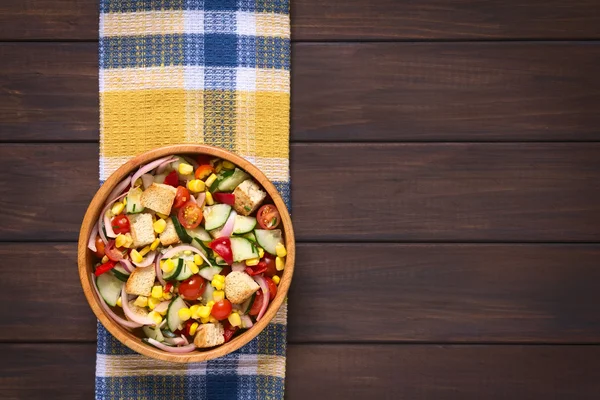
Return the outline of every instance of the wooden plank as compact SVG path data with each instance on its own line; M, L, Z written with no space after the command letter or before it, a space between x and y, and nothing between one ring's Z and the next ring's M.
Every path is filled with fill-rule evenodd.
M566 143L488 144L457 143L447 144L292 144L291 161L293 215L297 240L303 241L414 241L593 242L600 240L600 186L597 179L600 169L600 143ZM76 240L82 216L97 186L97 143L81 144L41 145L12 144L0 146L0 181L12 184L0 201L0 240Z
M600 388L597 371L600 366L600 346L445 346L423 345L288 345L286 368L286 399L329 399L334 398L355 399L378 398L389 399L410 398L448 400L459 399L464 400L485 398L490 400L511 399L596 399ZM4 362L0 365L0 396L4 399L44 399L51 398L72 399L93 398L94 360L95 344L74 345L60 344L0 344Z
M600 61L600 46L596 43L512 43L418 43L296 44L293 49L292 84L295 93L292 99L292 141L571 141L598 140L600 136L600 77L595 70ZM96 141L98 137L98 93L97 44L45 44L0 44L0 56L6 61L0 65L0 88L4 88L4 96L0 96L0 141L58 141L79 140Z
M600 317L597 311L600 295L597 289L600 273L597 263L600 255L600 245L479 245L317 244L299 244L296 270L289 300L289 341L293 343L306 342L394 342L404 341L454 343L468 342L489 343L600 343ZM96 320L81 292L76 266L76 244L0 243L1 270L5 279L0 280L0 302L13 304L3 312L0 341L95 341ZM19 273L13 273L15 265L19 265Z
M3 61L0 66L0 141L38 141L43 140L56 141L83 140L98 141L98 60L96 44L57 44L51 43L29 44L0 44L0 57ZM19 4L28 4L20 0Z
M292 113L293 140L298 141L511 141L600 140L600 76L595 72L600 61L600 47L595 43L512 43L417 43L308 44L294 46Z
M417 2L408 0L351 0L341 1L296 0L291 2L292 28L293 40L340 40L472 39L583 39L600 37L600 14L597 2L590 0L574 0L568 3L553 1L534 0L494 2L467 0L459 2L449 2L441 0L430 0ZM98 40L98 2L93 0L37 0L31 1L5 0L0 7L0 40L61 40L65 39Z

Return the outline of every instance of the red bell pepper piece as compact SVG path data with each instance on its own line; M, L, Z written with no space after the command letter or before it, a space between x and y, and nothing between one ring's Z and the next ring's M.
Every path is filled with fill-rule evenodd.
M108 262L101 265L96 268L95 273L94 271L95 276L99 276L109 271L115 267L116 266L116 262L112 261L108 261Z
M169 185L176 188L179 186L179 179L178 175L176 171L172 171L165 177L164 182L165 185Z
M224 259L226 263L230 265L233 264L233 255L231 247L231 242L229 237L221 237L223 238L218 238L212 241L209 245L210 248L215 251L218 255Z
M227 342L231 340L231 339L239 328L237 327L232 326L229 322L230 321L225 320L223 323L224 332L224 336L225 342Z
M203 179L207 177L212 173L216 171L215 170L212 166L207 163L208 164L201 165L196 169L195 174L195 178L198 179Z
M263 261L261 261L255 266L246 266L245 271L248 275L252 276L257 275L263 273L267 270L267 263Z
M235 196L232 192L231 194L227 193L214 193L213 196L214 200L220 203L227 204L233 206L235 202Z

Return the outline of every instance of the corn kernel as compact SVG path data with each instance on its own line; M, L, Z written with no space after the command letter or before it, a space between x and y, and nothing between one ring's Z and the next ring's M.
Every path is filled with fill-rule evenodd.
M215 302L212 300L207 302L207 307L211 308L212 310L212 306L213 308Z
M212 194L208 191L206 191L206 195L205 200L206 205L214 205L214 200Z
M197 274L199 271L199 269L197 265L193 262L188 260L186 263L187 267L190 269L193 274Z
M169 215L164 214L157 212L156 211L156 215L158 215L161 219L165 219L169 218Z
M155 311L151 311L147 316L154 320L155 324L155 325L159 325L162 321L163 318L162 317L159 313Z
M119 297L116 303L118 307L122 307L122 302L121 297Z
M280 282L280 277L276 275L275 274L272 278L272 280L277 286Z
M191 318L191 313L189 308L183 308L178 311L178 316L182 321L186 321Z
M224 278L224 276L218 274L214 276L211 282L212 286L216 288L218 290L223 290L225 285L224 284L224 279L222 281L220 277L222 277Z
M197 318L203 319L209 317L211 312L211 307L207 306L199 306L194 315Z
M288 254L287 253L285 246L282 243L278 243L276 246L276 255L279 257L284 257Z
M168 300L172 299L173 295L173 294L169 292L165 292L164 294L163 292L163 298L164 300Z
M102 257L101 261L103 264L108 262L109 260L109 259L106 255Z
M222 163L218 163L213 167L215 168L215 172L219 173L223 168L223 167Z
M154 310L154 309L157 305L161 303L162 300L158 298L153 297L149 297L151 298L148 298L148 308L149 306L150 310Z
M196 254L194 256L194 262L197 266L201 266L204 262L204 261L200 255Z
M230 170L235 168L235 165L229 161L225 160L222 162L223 168Z
M199 179L195 179L190 181L187 184L187 188L191 191L196 193L205 191L205 183Z
M130 253L130 256L133 262L138 263L142 262L143 260L143 258L137 250L133 249Z
M199 325L197 322L195 322L189 326L189 332L190 336L193 336L196 332Z
M238 313L237 313L234 312L229 315L228 320L231 325L236 327L241 325L241 319Z
M111 210L112 214L114 215L118 215L122 213L124 209L125 205L122 202L118 202L114 204Z
M204 324L208 323L209 321L209 317L205 317L207 318L201 318L201 323Z
M259 264L260 260L260 258L251 258L253 259L249 259L245 262L247 266L255 266Z
M178 167L178 172L183 175L191 175L194 171L193 167L190 165L186 163L180 163Z
M206 179L205 184L208 187L212 186L215 181L217 178L217 176L213 173Z
M146 307L148 304L148 298L144 296L138 296L134 302L134 306L135 305L139 307Z
M186 250L183 252L185 256L186 254L187 256L192 255L192 251L190 250Z
M263 248L259 247L258 246L259 258L263 258L264 257L264 253L265 253Z
M160 243L160 239L156 238L150 246L150 248L152 251L156 250Z
M127 205L127 197L128 196L124 197L122 201L125 206Z
M152 297L157 299L161 299L163 295L163 290L162 286L158 285L153 287L151 293L152 293Z
M115 240L115 243L116 247L122 247L129 248L133 243L133 241L131 235L127 234L118 234Z
M164 273L170 273L175 268L175 264L172 259L168 259L162 263L161 268Z
M144 256L148 253L150 252L151 248L150 246L147 246L145 247L139 251L140 255Z
M285 268L285 260L281 257L276 257L276 270L281 271Z
M198 318L196 314L197 314L198 308L201 306L197 304L193 304L195 305L190 306L190 310L192 318L196 319L197 318Z
M225 294L223 290L215 290L213 293L213 300L216 302L218 302L224 299L225 298Z
M166 227L166 222L164 219L160 219L153 223L153 228L155 233L159 234L163 233Z

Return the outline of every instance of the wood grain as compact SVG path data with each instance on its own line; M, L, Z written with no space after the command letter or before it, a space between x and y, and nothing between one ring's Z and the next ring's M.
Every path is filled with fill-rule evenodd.
M325 2L316 0L299 0L291 2L292 30L293 40L366 40L489 39L590 39L600 37L600 14L597 2L593 0L574 0L569 2L533 0L496 2L473 0L450 2L439 0L416 1L404 0L337 0ZM0 7L0 40L32 40L36 39L53 40L98 40L98 3L94 0L4 0Z
M485 398L490 400L527 399L596 399L600 388L597 372L600 367L600 346L486 346L378 345L292 345L288 346L286 368L286 398L293 399L368 399L375 398L388 399L411 398L445 400L464 400ZM93 399L94 388L95 344L0 344L4 362L0 366L0 397L4 399Z
M96 44L69 44L40 43L36 44L0 44L0 57L3 61L0 65L0 141L56 141L81 140L98 141L98 60Z
M595 43L512 43L390 43L308 44L294 46L292 113L293 140L298 141L511 141L600 140L600 77L595 71L600 62L600 46Z
M292 141L580 141L600 139L600 75L595 72L600 62L600 46L596 43L512 43L396 43L308 44L295 44L292 71ZM0 67L0 141L41 141L98 140L98 92L97 45L93 43L45 44L1 44L0 55L6 60Z
M600 239L600 143L568 143L486 144L458 143L451 144L295 144L291 146L292 203L294 207L294 228L298 241L425 241L592 242ZM76 240L83 214L97 188L97 144L38 145L14 144L0 146L0 189L5 193L0 200L0 240Z
M408 342L473 343L600 343L600 317L597 311L600 295L596 289L600 276L597 261L600 257L600 245L465 245L331 244L300 244L295 272L289 299L289 341L293 343L322 342ZM0 270L5 278L0 281L0 302L13 305L4 311L0 341L96 341L96 320L83 295L77 273L75 244L40 243L0 244ZM16 265L20 266L19 274L11 273ZM373 329L384 322L385 329Z

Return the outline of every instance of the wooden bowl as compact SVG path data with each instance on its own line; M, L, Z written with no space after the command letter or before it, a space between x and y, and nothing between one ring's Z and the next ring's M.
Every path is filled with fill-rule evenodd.
M291 220L287 209L276 188L259 169L246 160L226 150L206 145L185 144L158 148L139 155L124 164L108 178L93 198L85 214L80 232L78 247L78 263L79 275L85 296L94 313L107 330L123 344L138 353L157 359L174 362L184 363L205 361L226 355L242 347L262 332L275 315L286 298L293 274L295 255L295 243ZM91 281L91 275L93 271L94 255L87 247L88 239L108 196L118 183L140 166L164 156L178 154L205 154L228 160L246 171L266 190L273 200L281 216L287 253L285 268L275 298L270 304L262 319L247 331L227 343L209 350L198 350L184 354L175 354L166 352L143 343L140 338L116 323L103 311Z

